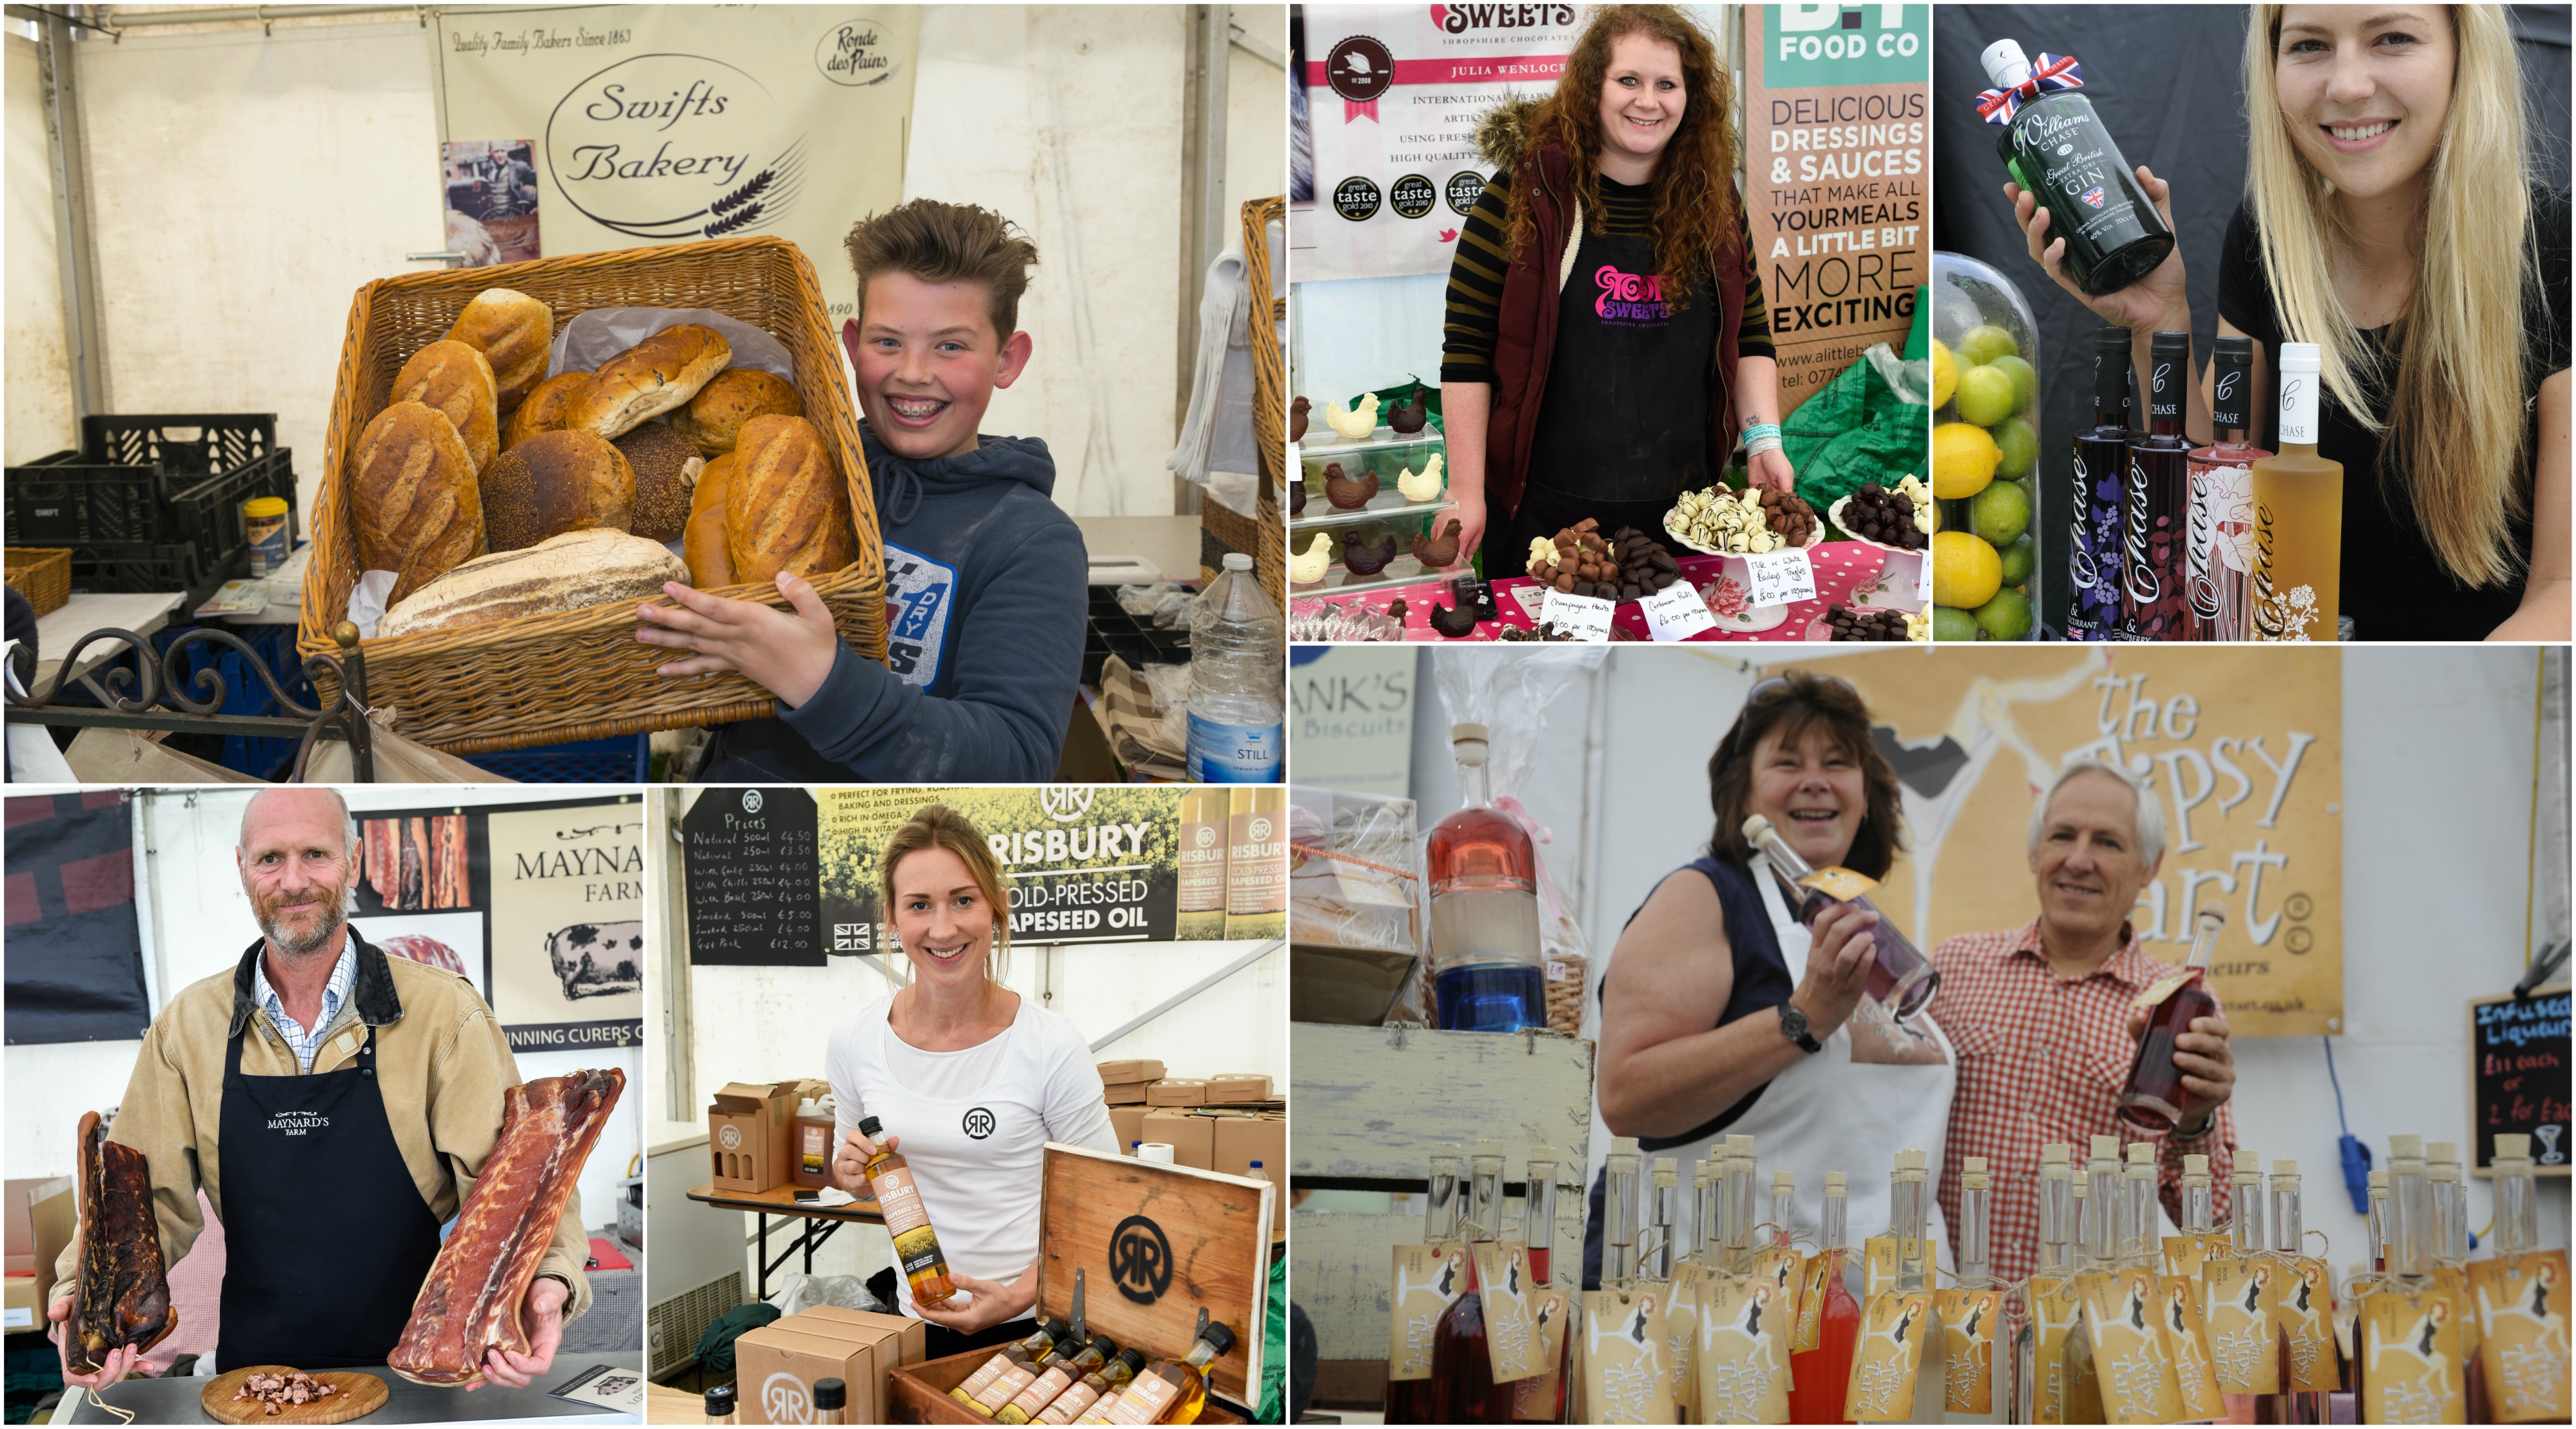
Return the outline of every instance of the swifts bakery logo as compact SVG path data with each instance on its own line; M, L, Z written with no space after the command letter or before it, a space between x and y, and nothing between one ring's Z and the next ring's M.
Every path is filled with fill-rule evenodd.
M329 1117L309 1112L295 1111L271 1114L267 1123L267 1130L289 1136L302 1136L313 1130L328 1128L330 1123Z
M1127 1218L1115 1228L1109 1246L1111 1277L1124 1298L1141 1305L1153 1305L1169 1290L1174 1267L1170 1241L1156 1222L1138 1214Z
M651 241L709 238L772 228L791 210L801 189L805 143L774 96L747 73L721 61L694 55L658 53L636 56L597 72L572 86L548 117L544 142L548 171L569 204L584 217L621 235Z

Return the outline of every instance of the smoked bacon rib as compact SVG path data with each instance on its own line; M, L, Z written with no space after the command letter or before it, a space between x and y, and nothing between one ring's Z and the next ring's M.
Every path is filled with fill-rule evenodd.
M68 1360L74 1372L95 1373L115 1349L128 1345L147 1350L175 1329L179 1316L172 1305L151 1197L148 1157L136 1149L106 1140L106 1128L95 1112L87 1112L78 1123L81 1254Z
M624 1073L612 1068L538 1080L508 1089L499 1137L415 1301L411 1317L388 1363L395 1372L415 1382L457 1388L483 1380L486 1354L494 1348L525 1355L531 1343L522 1315L524 1297L566 1211L578 1195L579 1173L623 1089Z

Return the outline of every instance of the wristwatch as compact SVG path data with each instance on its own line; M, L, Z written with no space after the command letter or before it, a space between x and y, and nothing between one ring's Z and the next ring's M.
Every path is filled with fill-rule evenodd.
M1821 1051L1821 1044L1813 1036L1806 1016L1791 1002L1785 1001L1777 1006L1782 1035L1794 1042L1802 1051L1811 1054Z

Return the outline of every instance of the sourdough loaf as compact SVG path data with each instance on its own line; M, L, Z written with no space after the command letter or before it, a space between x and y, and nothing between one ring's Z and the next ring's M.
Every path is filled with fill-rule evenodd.
M741 431L727 502L727 549L735 582L768 582L782 569L808 577L841 569L856 558L856 541L847 488L829 457L820 432L802 417L771 415L753 418Z
M568 531L589 528L630 529L637 479L625 455L614 444L586 431L555 431L538 434L507 449L483 476L481 484L487 542L492 552L508 552L532 547Z
M726 339L712 328L696 324L681 324L662 330L599 367L587 392L575 407L569 423L613 440L646 420L684 405L729 364L731 353Z
M427 345L407 361L394 381L388 402L419 402L445 415L461 436L478 473L489 465L499 449L496 383L493 368L483 354L470 345L450 338Z
M623 453L633 472L633 520L629 528L636 534L667 543L681 538L690 514L692 491L706 462L692 442L665 424L648 421L615 440L615 448Z
M363 431L353 454L351 490L361 569L394 571L398 578L388 602L397 602L484 551L484 530L476 467L454 425L441 413L417 402L403 401L385 408Z
M801 399L791 383L761 369L736 367L721 372L670 418L673 427L693 440L701 452L711 457L734 451L742 425L762 415L804 416Z
M462 311L447 336L483 352L496 377L498 406L503 412L515 408L546 376L553 332L552 312L544 303L514 290L496 288L483 291Z
M508 421L502 444L505 450L538 433L565 429L571 426L571 411L588 389L592 374L577 371L560 373L537 384L512 413Z
M390 610L377 630L378 638L476 626L529 616L562 613L610 602L637 601L661 594L665 581L686 581L688 568L660 544L619 531L587 528L557 536L531 548L485 556L458 567Z
M726 537L727 505L736 456L729 453L711 460L700 474L692 494L692 507L683 539L685 558L691 573L691 584L701 590L711 590L734 584Z

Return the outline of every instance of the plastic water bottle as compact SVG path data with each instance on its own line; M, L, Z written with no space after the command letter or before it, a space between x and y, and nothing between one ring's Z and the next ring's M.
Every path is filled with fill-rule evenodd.
M1284 775L1284 692L1285 620L1253 577L1251 556L1229 552L1220 573L1199 596L1192 611L1192 692L1188 708L1187 767L1191 779L1204 783L1257 784L1278 782Z

